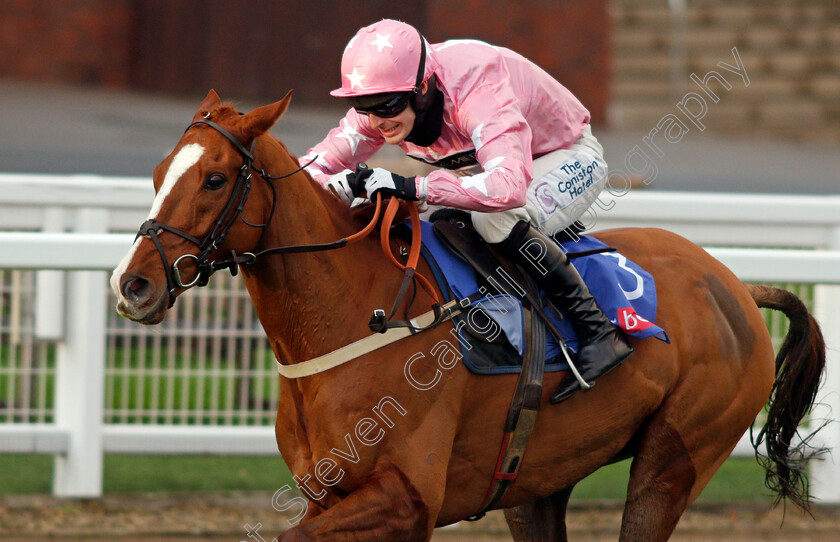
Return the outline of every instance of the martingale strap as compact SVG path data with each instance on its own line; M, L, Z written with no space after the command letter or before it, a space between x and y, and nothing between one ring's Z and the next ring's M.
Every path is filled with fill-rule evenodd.
M455 300L415 318L410 321L416 330L411 327L398 327L389 329L382 333L373 334L322 356L301 362L285 365L276 360L279 374L286 378L293 379L309 376L329 370L383 347L422 331L433 328L459 314L476 300L466 298L461 300Z
M277 360L278 372L286 378L298 378L313 375L333 368L416 333L431 329L450 319L465 309L477 299L469 298L455 300L443 305L432 283L424 276L416 272L422 244L419 213L415 205L408 206L412 224L412 240L408 260L404 266L393 255L390 242L391 226L399 208L399 201L392 197L382 218L380 243L383 250L393 265L404 270L404 278L390 313L387 317L382 309L376 309L368 326L377 333L364 338L322 356L305 361L286 365ZM434 301L433 310L413 319L405 321L390 321L393 316L402 304L409 287L416 279ZM382 200L380 195L377 199L377 209L374 219L364 230L346 239L338 242L343 246L361 239L371 231L379 214L379 204ZM334 243L328 248L340 248ZM301 249L305 247L284 247ZM279 249L269 249L276 253Z
M399 208L397 198L392 198L382 220L380 241L383 253L387 255L392 264L405 272L402 283L389 314L386 316L384 310L380 309L375 310L369 323L370 330L380 333L384 333L390 329L398 327L406 327L415 332L422 330L409 321L391 321L408 292L408 288L416 279L435 302L436 306L440 305L441 301L434 287L427 278L415 271L419 261L422 244L420 218L416 206L409 206L412 228L411 245L407 262L404 266L396 259L391 250L390 245L391 226Z

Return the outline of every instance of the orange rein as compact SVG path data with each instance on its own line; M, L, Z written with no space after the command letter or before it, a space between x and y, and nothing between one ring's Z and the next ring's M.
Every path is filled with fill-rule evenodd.
M409 253L409 257L406 265L400 264L390 249L390 232L393 221L399 209L399 199L391 198L382 219L380 240L383 251L393 265L402 270L415 269L419 261L422 237L419 213L416 205L409 205L409 211L412 227L412 238ZM381 194L376 194L376 205L374 215L369 224L362 230L346 238L348 245L359 241L369 235L374 228L380 216L382 200ZM425 277L419 273L414 273L423 288L433 299L437 304L441 304L441 300L431 282Z

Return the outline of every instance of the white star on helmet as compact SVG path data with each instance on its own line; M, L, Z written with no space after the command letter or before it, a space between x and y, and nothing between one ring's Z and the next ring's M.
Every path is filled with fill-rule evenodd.
M381 53L384 47L389 47L393 49L393 45L390 43L389 39L391 34L387 34L383 35L377 32L376 35L376 39L369 44L376 46L378 51L377 52Z
M352 73L346 75L351 84L351 88L363 88L361 83L365 76L365 75L359 73L357 68L354 66Z

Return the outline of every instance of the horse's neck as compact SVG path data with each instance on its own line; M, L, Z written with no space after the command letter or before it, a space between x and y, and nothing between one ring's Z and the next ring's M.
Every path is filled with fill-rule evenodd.
M372 262L383 261L374 239L370 238L350 248L320 252L269 256L254 264L245 274L246 282L261 322L275 350L285 363L305 360L347 344L358 332L359 318L367 319L362 313L370 310L362 300L371 299L371 293L364 291ZM301 172L286 179L275 181L277 200L273 218L263 237L261 248L329 243L351 235L358 226L350 217L346 209L312 181L306 173ZM271 175L281 175L299 167L285 150L272 141L278 147L263 167Z

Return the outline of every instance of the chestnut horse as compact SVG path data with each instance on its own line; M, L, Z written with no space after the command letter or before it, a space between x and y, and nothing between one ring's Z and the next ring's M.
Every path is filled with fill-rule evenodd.
M516 540L566 540L565 509L574 484L616 458L633 457L620 540L666 541L686 508L695 500L770 398L770 411L762 435L767 444L768 486L807 507L807 482L798 468L801 451L791 445L797 426L813 402L824 363L824 346L818 325L798 298L784 290L746 285L698 246L672 233L655 229L620 229L594 234L653 274L658 288L657 323L667 330L672 344L654 340L632 340L636 354L590 389L554 406L548 398L565 374L546 373L541 407L517 481L501 504ZM377 239L369 238L337 250L250 256L265 248L332 243L359 230L364 222L337 198L313 181L282 143L267 133L286 109L291 97L242 115L211 91L171 154L154 170L155 200L148 221L111 278L121 315L145 324L160 323L176 296L195 283L202 284L213 261L237 261L276 358L284 366L315 358L371 334L366 324L373 308L391 307L403 275L387 263ZM278 449L310 502L305 518L281 540L429 540L434 528L469 518L480 509L494 471L507 412L517 379L516 375L478 376L459 364L451 321L322 372L299 378L280 377L276 433ZM785 344L776 360L759 306L783 310L792 323ZM420 289L408 313L412 317L430 310L432 297Z

